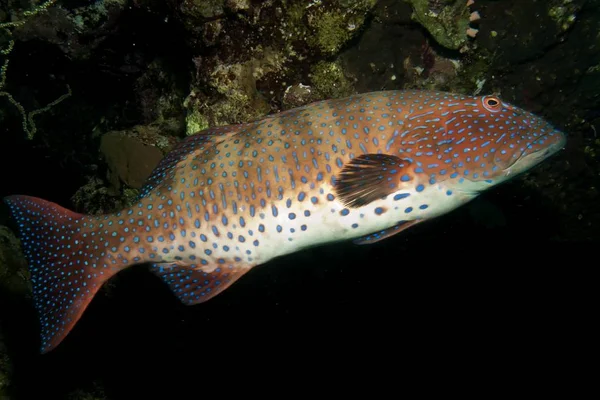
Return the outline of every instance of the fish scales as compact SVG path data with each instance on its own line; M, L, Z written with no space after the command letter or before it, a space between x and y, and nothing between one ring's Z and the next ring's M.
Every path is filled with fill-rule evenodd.
M217 295L255 266L311 246L351 239L362 245L384 239L422 221L442 215L475 198L481 192L533 167L564 146L566 136L541 118L492 96L473 96L431 91L381 91L324 101L276 114L255 122L209 129L183 140L156 167L133 206L113 214L94 216L77 214L49 201L27 196L10 196L5 199L16 219L32 275L35 302L42 325L42 353L59 344L75 324L101 285L114 274L134 264L151 263L151 270L162 279L185 304L197 304Z

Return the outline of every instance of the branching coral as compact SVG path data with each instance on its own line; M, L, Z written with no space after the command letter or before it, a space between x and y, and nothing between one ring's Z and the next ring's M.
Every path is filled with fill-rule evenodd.
M11 28L16 28L22 26L32 17L46 11L47 9L55 4L57 0L47 0L33 9L24 12L21 19L17 21L4 22L0 23L0 30L4 31L8 38L8 44L7 48L0 50L0 52L5 58L4 62L0 70L0 97L6 97L19 111L23 120L23 127L28 139L32 139L37 131L33 117L48 110L71 95L70 87L67 85L68 92L41 108L28 112L25 109L22 104L17 101L10 93L4 90L6 82L6 75L10 59L8 57L14 47L14 41Z

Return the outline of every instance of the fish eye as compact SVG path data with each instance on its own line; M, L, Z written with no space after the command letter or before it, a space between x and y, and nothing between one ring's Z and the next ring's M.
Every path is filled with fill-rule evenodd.
M501 101L498 97L494 96L487 96L482 99L483 106L489 111L492 112L496 112L500 110L501 108Z

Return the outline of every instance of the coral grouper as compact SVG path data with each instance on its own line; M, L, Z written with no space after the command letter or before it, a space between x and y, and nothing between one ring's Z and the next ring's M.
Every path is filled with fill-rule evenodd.
M383 91L318 102L276 114L255 122L204 130L180 142L156 167L133 206L110 215L81 215L45 200L19 195L4 198L17 224L31 272L35 305L41 321L41 351L46 352L58 345L70 331L103 283L118 271L137 264L150 263L152 272L159 276L185 304L198 304L219 294L255 266L311 246L352 239L359 243L373 243L423 221L445 214L475 198L479 193L535 166L565 146L565 135L542 119L492 96L471 96L429 91Z

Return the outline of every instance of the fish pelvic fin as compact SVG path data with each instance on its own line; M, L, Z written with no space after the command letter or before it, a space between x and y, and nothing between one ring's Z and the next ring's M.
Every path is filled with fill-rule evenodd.
M94 250L94 242L86 231L84 222L91 219L91 217L68 210L52 202L29 196L16 195L3 198L9 207L11 216L16 222L24 254L28 263L33 291L33 301L39 317L41 333L41 354L46 353L58 346L72 329L103 283L125 266L107 267L108 263L104 259L103 253Z

